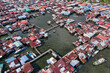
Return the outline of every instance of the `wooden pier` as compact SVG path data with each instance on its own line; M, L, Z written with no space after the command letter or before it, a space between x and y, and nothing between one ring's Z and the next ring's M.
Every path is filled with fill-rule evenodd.
M36 25L34 26L40 29L44 29Z
M56 54L60 59L61 57L57 54L51 49L48 50L41 54L39 56L29 62L31 63L35 61L41 57L48 53L52 53L51 52Z
M46 30L45 32L48 32L53 29L59 26L60 25L55 25L57 26L54 26Z
M38 49L34 47L35 51L39 54L41 54L38 50Z

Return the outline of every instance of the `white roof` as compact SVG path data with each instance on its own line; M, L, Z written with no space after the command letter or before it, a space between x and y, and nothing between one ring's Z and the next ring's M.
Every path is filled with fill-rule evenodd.
M21 68L19 68L15 70L17 71L15 72L19 73L21 70Z
M84 53L80 53L78 54L79 58L83 57L84 60L86 57Z
M15 66L14 60L13 62L11 62L9 66L10 68Z
M57 63L57 60L52 57L48 60L47 59L47 63L49 63L53 65L56 61Z
M79 61L77 60L72 60L70 63L73 67L79 63Z
M63 66L60 70L61 73L64 72L65 68Z

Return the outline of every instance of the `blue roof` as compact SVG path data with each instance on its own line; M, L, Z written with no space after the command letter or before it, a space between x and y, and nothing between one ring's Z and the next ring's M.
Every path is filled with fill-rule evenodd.
M106 13L101 12L101 15L104 15Z
M12 57L5 60L8 64L9 63L14 60L16 60L16 58Z
M106 5L104 6L102 7L109 7Z
M21 60L20 61L23 66L27 60L28 61L29 60L27 56L25 55L20 58Z

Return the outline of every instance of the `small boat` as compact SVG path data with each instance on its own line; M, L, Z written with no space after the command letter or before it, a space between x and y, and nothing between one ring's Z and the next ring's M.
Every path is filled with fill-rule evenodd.
M19 54L17 54L12 57L16 57L15 58L19 56Z
M59 23L60 27L64 26L64 23L60 23L60 25Z
M71 23L76 21L72 19L67 19L67 23Z
M48 10L47 13L50 13Z
M100 59L94 62L93 61L93 65L98 65L103 63L108 60L105 60L107 59L101 58Z
M92 55L92 57L93 57L100 52L98 51L100 50L96 50Z
M27 52L27 53L32 59L36 58L30 53L32 52Z
M55 31L57 30L53 30L53 33L57 32Z
M36 18L37 17L40 15L36 14Z
M31 15L34 17L36 17L36 14Z
M45 33L44 36L46 39L48 37L48 33Z
M35 53L31 52L31 53L34 57L38 57L37 56Z
M20 53L22 51L26 49L27 48L24 48L20 49L14 52L14 54Z
M56 20L56 24L59 24L61 22L57 21Z
M45 13L45 11L41 11L41 14L44 15Z
M48 24L51 24L51 21L47 21Z

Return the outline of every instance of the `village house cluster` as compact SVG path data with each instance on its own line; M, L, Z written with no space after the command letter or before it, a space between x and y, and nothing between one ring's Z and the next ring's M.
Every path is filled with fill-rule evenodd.
M29 46L32 48L40 47L42 44L41 38L47 38L48 36L48 32L47 34L46 30L42 29L37 30L35 24L31 24L33 23L29 22L29 19L33 17L37 17L39 15L33 14L30 13L32 12L39 12L44 15L45 14L50 12L53 13L52 16L53 21L58 25L65 28L69 33L75 35L73 36L77 36L77 41L71 42L72 44L76 46L76 48L72 48L74 49L68 53L58 60L52 57L51 58L47 60L47 63L51 65L46 69L42 69L39 73L75 73L77 70L78 69L92 57L93 53L97 50L102 50L108 47L110 47L110 24L109 20L110 16L110 5L106 4L107 5L102 5L98 3L96 4L87 3L75 2L68 2L58 1L60 2L52 1L42 1L35 4L30 5L30 3L22 4L24 3L17 3L15 0L14 2L10 2L8 3L4 2L0 2L0 37L5 36L3 35L7 35L10 36L2 40L0 40L0 58L5 58L3 57L10 55L8 54L13 54L13 56L6 59L5 61L8 65L9 66L9 70L5 71L7 73L31 73L34 69L35 68L31 65L30 60L37 58L37 55L32 52L28 51L27 54L17 54L20 52L26 49L28 49L27 46ZM76 23L75 20L68 18L72 13L76 13L78 15L85 15L86 17L86 23L84 22L80 22ZM12 34L17 31L20 31L25 34L21 36L20 34Z
M54 63L46 70L42 70L42 71L43 72L52 73L63 73L61 72L68 73L76 72L76 70L80 67L82 63L86 63L92 56L95 51L98 50L102 50L108 47L109 47L109 41L110 43L109 36L109 29L110 31L108 24L109 26L109 21L108 23L109 18L109 12L110 6L108 5L93 4L89 3L83 3L77 2L73 4L72 2L68 2L64 4L60 2L60 3L55 2L53 5L53 3L49 4L52 6L48 8L51 10L53 10L51 11L56 14L51 15L53 16L53 19L58 25L63 26L72 34L75 34L73 35L78 36L77 41L73 42L74 45L77 46L77 47L68 53L59 60L56 62L55 60ZM76 23L75 22L73 19L70 19L64 16L65 15L70 15L74 12L79 15L85 15L86 12L86 21L87 23L82 22ZM89 23L88 21L93 21L93 22ZM92 23L95 21L96 24ZM104 27L101 26L106 26L106 28ZM106 12L107 10L108 12L108 13ZM39 73L42 73L40 71ZM96 13L98 14L93 14ZM99 14L102 13L101 15ZM108 19L106 18L107 17L108 17ZM103 15L107 15L105 16ZM94 21L93 20L94 18Z
M31 6L27 8L24 4L22 8L22 4L20 5L16 5L16 3L12 3L0 2L1 5L0 10L1 8L0 13L0 37L7 36L8 36L7 38L3 39L0 40L0 58L3 58L7 56L7 57L11 54L13 54L13 56L5 60L8 65L10 69L11 70L4 71L7 73L29 73L33 71L34 69L34 67L32 67L29 61L32 59L36 58L38 56L34 53L30 51L26 53L28 54L19 54L17 54L24 50L29 48L26 47L29 45L32 47L30 48L35 48L41 46L41 40L39 39L46 37L44 38L48 37L48 35L45 31L44 29L38 30L37 31L35 25L29 22L29 20L31 17L35 17L37 16L29 13L34 12L38 12L38 8ZM24 35L18 34L12 34L18 31L20 31L25 34ZM28 59L27 55L30 57ZM18 55L15 55L16 54Z
M11 72L9 73L28 73L32 72L34 68L32 66L28 61L29 61L29 59L26 55L22 54L20 55L16 55L10 58L6 59L7 64L8 62L9 68L13 71Z

